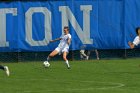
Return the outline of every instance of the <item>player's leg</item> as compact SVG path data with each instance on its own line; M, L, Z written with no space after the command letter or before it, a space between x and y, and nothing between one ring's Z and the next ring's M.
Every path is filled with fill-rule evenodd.
M68 69L70 68L69 62L67 58L67 56L68 52L64 51L63 54L63 58L66 64Z
M80 57L82 61L84 58L84 56L82 54L83 50L80 50Z
M48 60L43 63L44 64L49 63L50 58L53 57L59 53L60 49L58 47L48 55L47 59Z
M47 58L47 61L49 61L51 57L53 57L58 54L60 50L57 48L49 54Z
M98 61L99 59L99 54L97 49L95 49L96 57Z
M85 50L80 50L80 54L85 57L88 55L85 54Z
M81 61L84 57L83 56L83 55L80 54Z
M11 75L10 74L9 69L7 66L4 66L0 65L0 69L4 70L5 71L7 76Z
M84 60L86 58L87 59L88 58L86 54L85 55L85 50L81 49L83 50L80 50L80 55L83 56Z
M88 60L91 52L90 50L87 51L87 55L86 59Z

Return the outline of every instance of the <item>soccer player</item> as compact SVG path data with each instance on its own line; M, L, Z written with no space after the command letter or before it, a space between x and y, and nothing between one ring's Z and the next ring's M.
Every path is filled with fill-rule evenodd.
M60 42L57 48L55 48L55 50L50 53L47 58L47 61L45 62L49 62L50 58L51 58L58 54L58 53L61 54L62 53L63 54L63 58L66 64L68 69L70 69L69 60L68 62L67 56L69 51L69 47L71 42L71 36L69 32L69 27L67 26L65 26L63 32L64 30L64 35L61 36L61 37L54 40L49 41L52 42L54 42L60 40Z
M135 48L136 45L137 47L139 43L140 45L140 27L137 27L136 29L136 33L137 35L134 40L135 41L131 42L129 40L128 45L129 45L131 49Z
M88 60L90 55L91 51L95 51L96 55L96 59L99 60L99 54L97 49L92 50L88 50L86 55L85 51L86 45L82 45L81 48L80 53L80 57L81 59L85 59Z
M88 60L90 55L91 51L95 51L96 55L96 59L99 60L99 54L97 49L93 50L88 50L87 53L88 54L86 54L84 49L81 49L80 51L80 55L81 59L85 59Z
M7 66L4 66L0 65L0 69L4 70L6 73L8 77L10 74L9 70Z
M89 58L91 51L95 51L97 61L98 59L99 61L99 54L97 49L93 49L95 50L88 50L87 57L88 55L88 59Z

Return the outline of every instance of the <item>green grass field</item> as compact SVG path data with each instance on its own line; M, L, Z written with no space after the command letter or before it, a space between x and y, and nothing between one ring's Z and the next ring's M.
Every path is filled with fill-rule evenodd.
M140 63L140 59L125 59L123 60L104 60L76 61L70 61L71 67L71 69L67 69L63 61L60 62L52 61L49 69L43 67L42 62L33 62L13 63L3 63L3 65L8 65L10 69L11 73L10 77L7 77L3 71L1 69L0 74L0 93L140 93L140 66L139 68Z

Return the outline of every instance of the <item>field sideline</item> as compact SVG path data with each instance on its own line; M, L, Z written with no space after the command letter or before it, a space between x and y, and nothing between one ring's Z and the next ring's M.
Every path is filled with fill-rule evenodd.
M39 62L33 62L7 63L3 63L3 65L5 65L9 66L11 73L10 77L7 77L3 71L0 71L0 93L140 93L140 63L140 59L138 58L136 59L126 59L120 60L122 59L116 60L102 60L76 61L70 61L71 67L71 69L67 69L63 61L59 62L53 61L52 60L50 68L44 68L41 61Z

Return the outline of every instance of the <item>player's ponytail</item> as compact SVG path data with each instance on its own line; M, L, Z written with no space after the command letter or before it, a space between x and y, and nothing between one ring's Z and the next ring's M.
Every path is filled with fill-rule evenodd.
M136 30L136 34L139 35L138 32L139 29L140 31L140 27L137 27Z

